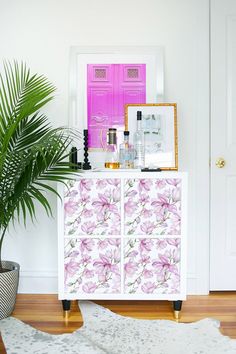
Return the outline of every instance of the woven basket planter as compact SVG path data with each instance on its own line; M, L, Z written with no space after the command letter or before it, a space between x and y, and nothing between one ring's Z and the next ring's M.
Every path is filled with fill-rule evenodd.
M17 290L18 289L19 275L20 266L17 263L9 261L2 261L2 264L3 268L9 269L9 271L2 273L0 273L0 319L6 318L6 317L10 316L14 309L15 305Z

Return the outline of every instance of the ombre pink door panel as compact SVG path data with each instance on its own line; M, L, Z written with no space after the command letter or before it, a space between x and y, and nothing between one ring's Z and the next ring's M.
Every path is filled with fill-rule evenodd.
M146 64L87 64L87 96L88 118L89 142L89 148L102 148L106 143L106 132L110 126L111 127L124 128L124 105L128 103L146 103Z
M116 66L116 75L117 79L114 84L115 90L115 99L113 120L113 124L123 126L124 124L124 105L128 103L146 103L146 64L121 64Z
M88 74L87 97L88 113L89 147L100 147L105 144L105 140L106 132L110 125L110 120L112 115L113 95L113 73L112 66L108 64L109 65L88 65Z

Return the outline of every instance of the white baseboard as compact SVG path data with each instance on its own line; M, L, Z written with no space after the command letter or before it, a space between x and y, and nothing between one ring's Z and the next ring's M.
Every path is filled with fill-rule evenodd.
M20 277L18 293L39 294L58 294L58 286L57 271L43 271L39 270L29 271L24 271L24 270L20 272ZM197 289L197 276L194 274L188 274L187 279L187 295L206 295L206 292L200 289Z
M57 294L58 290L58 286L57 271L24 271L24 270L20 272L20 277L19 284L18 293L39 294Z
M187 276L187 295L206 295L206 293L204 289L198 289L198 279L197 275L193 273L189 273Z

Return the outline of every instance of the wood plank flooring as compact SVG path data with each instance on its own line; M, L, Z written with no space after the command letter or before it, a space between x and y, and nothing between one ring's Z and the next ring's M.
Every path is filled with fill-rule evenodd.
M46 295L18 294L16 306L13 316L23 321L40 330L50 333L58 334L63 333L69 333L79 328L82 324L82 318L76 301L72 301L72 308L69 320L67 323L63 316L61 302L57 300L57 295ZM182 307L180 322L193 322L208 317L214 318L220 320L221 324L221 332L226 335L236 339L236 292L216 292L206 296L188 296ZM97 301L95 302L121 315L126 316L143 319L173 319L172 302L166 301ZM3 344L0 338L0 354L6 354Z

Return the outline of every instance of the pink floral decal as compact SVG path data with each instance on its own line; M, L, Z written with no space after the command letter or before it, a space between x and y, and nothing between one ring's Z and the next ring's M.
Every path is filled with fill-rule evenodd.
M181 180L177 178L170 179L158 178L142 179L138 178L136 179L126 179L125 182L124 208L125 220L125 235L181 235Z
M68 188L65 188L64 208L65 214L65 235L69 236L72 235L98 235L119 235L121 230L120 221L120 179L91 179L81 178L79 181L68 181Z
M86 238L76 239L65 239L64 265L65 275L65 292L70 293L88 293L86 294L95 293L121 293L120 261L120 239L108 238L104 239Z
M132 239L125 239L124 250L124 273L125 293L136 294L176 294L180 293L180 238L153 239L140 239L134 238Z

